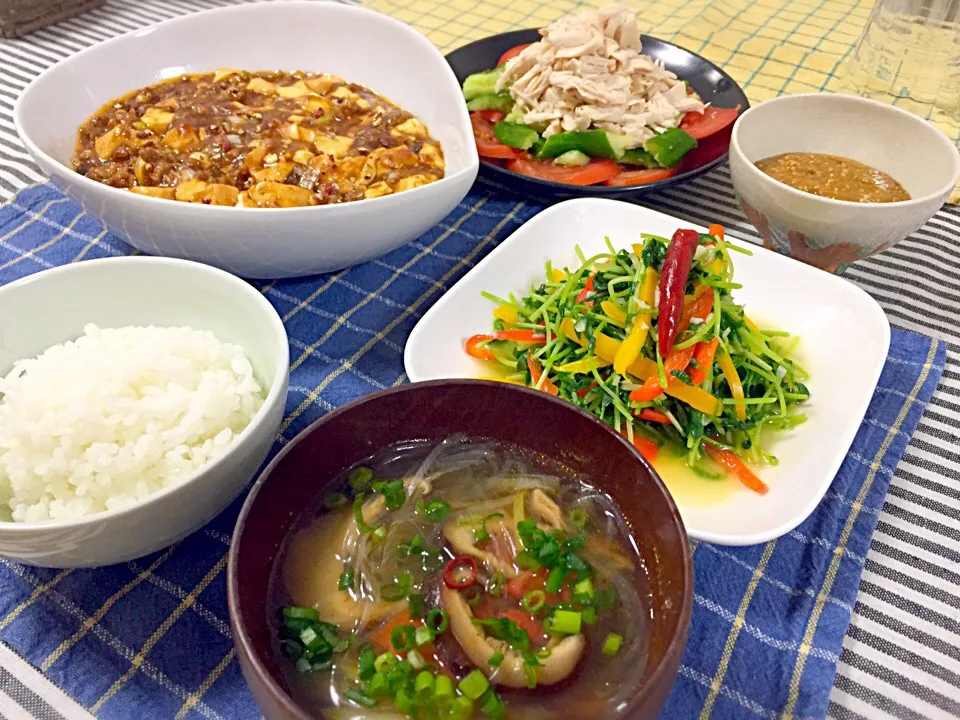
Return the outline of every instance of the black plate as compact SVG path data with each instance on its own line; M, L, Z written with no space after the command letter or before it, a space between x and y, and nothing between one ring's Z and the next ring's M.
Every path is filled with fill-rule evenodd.
M568 185L522 176L481 159L479 175L495 185L527 197L532 197L550 202L576 197L603 197L629 199L689 180L708 171L726 158L732 124L726 130L704 140L690 155L697 154L698 166L667 179L644 185L631 187L581 186ZM749 101L743 91L733 79L717 66L700 56L671 43L644 35L642 39L643 52L656 59L662 59L665 67L690 84L704 101L722 108L741 106L741 113L749 107ZM468 75L493 68L501 55L514 46L538 41L540 37L538 29L528 29L499 34L477 41L451 52L446 58L461 85Z

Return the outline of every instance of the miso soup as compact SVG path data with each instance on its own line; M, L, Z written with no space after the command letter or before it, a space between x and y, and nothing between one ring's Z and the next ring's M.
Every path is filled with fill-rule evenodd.
M622 716L624 702L643 675L648 649L649 600L646 570L624 518L612 499L555 463L500 444L454 437L437 444L413 443L388 448L348 471L298 521L285 542L271 582L271 626L278 658L297 703L317 718L613 718Z

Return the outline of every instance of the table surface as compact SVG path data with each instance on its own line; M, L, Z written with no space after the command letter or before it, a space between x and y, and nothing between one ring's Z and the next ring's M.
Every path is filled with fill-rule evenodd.
M840 660L828 714L840 720L862 717L943 718L960 716L960 436L960 209L949 205L916 234L880 256L855 264L844 276L870 293L884 308L892 324L937 337L948 343L948 364L941 383L892 480L862 578L859 596ZM723 65L756 102L784 93L843 89L843 65L873 4L868 0L665 0L630 4L638 9L645 31L672 40ZM177 15L230 4L232 0L109 0L107 7L34 34L26 40L0 42L0 202L12 197L18 189L45 179L21 146L12 122L12 105L27 82L55 61L100 40ZM584 4L567 0L542 5L531 0L370 0L367 5L412 23L445 50L496 32L539 25ZM84 718L90 715L0 643L0 715L10 718L37 717L30 709L38 696L61 717ZM657 195L652 205L665 212L703 223L724 221L733 235L756 240L756 234L733 203L728 171L722 167L697 184L696 208L688 207L683 187ZM956 121L933 117L950 136L959 137Z

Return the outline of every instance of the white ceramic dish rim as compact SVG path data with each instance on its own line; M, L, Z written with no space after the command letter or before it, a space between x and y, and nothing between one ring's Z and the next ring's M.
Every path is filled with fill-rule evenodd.
M890 212L923 204L934 200L940 196L950 194L960 181L960 152L948 136L933 124L901 108L875 100L858 96L832 93L802 93L804 94L783 95L760 103L749 108L737 118L731 133L730 152L737 152L744 160L749 172L756 181L771 183L795 197L809 199L814 198L827 204L839 207L868 207L873 211ZM954 173L951 181L945 184L938 190L924 196L907 200L884 203L862 203L844 200L839 200L801 191L774 178L759 170L752 162L747 160L740 147L739 132L742 120L752 113L758 114L774 104L801 101L815 97L820 99L829 97L838 101L858 103L880 111L897 113L913 122L924 126L925 131L933 131L944 145L945 152L954 159Z
M748 535L732 535L721 532L693 530L684 523L691 537L700 541L730 546L747 546L763 543L780 537L794 530L810 516L824 498L846 457L865 416L885 364L890 342L890 325L883 310L877 302L861 288L851 283L845 283L849 291L862 296L880 319L884 334L882 340L883 352L879 354L875 366L870 370L869 383L870 392L864 395L850 413L856 420L848 439L844 440L845 449L837 458L803 508L778 526ZM412 363L412 349L418 346L417 338L430 323L430 319L446 303L453 302L456 297L451 288L426 312L410 334L404 349L404 364L409 380L413 382L440 379L433 377L420 377ZM546 209L528 222L530 224L550 215L567 211L566 205L593 205L599 214L604 206L625 203L617 200L602 198L578 198L561 202ZM482 274L486 266L493 263L499 255L510 251L513 239L526 228L521 226L467 273L459 282L474 274ZM747 248L753 253L776 263L794 263L798 262L761 246L729 239L728 240ZM845 282L840 277L804 266L814 272L822 273L824 282ZM685 226L705 231L698 224L676 219ZM641 209L667 216L667 214L641 206ZM659 478L659 473L653 468Z
M186 475L174 485L163 488L135 503L120 509L102 511L71 520L56 520L39 523L23 523L11 521L0 521L0 534L31 534L38 531L73 529L94 525L105 519L122 517L176 492L189 483L196 482L216 466L222 463L243 444L248 441L258 426L262 424L265 413L286 386L284 380L288 371L288 363L281 363L271 380L270 389L259 410L229 448L215 459ZM288 353L288 337L280 316L266 298L257 290L232 274L214 267L187 260L146 256L130 256L95 259L61 266L36 273L0 287L0 295L17 291L29 284L40 281L53 281L65 274L81 272L88 266L115 266L118 273L131 265L151 264L158 267L162 265L172 269L180 268L216 276L229 283L236 292L248 294L265 311L274 332L273 341L283 345L284 351ZM73 338L65 338L62 343Z
M198 17L219 14L256 14L272 4L267 2L256 2L247 4L216 8L169 19L97 43L59 61L45 70L25 87L15 102L13 110L13 121L20 137L31 154L37 156L54 165L64 165L40 148L33 140L23 122L22 106L33 88L55 70L89 54L101 52L129 37L140 37L158 30L192 23ZM427 38L407 24L386 15L360 7L336 2L312 2L305 0L284 0L285 7L321 8L350 15L376 15L380 21L427 49L446 70L448 84L452 83L458 97L461 93L461 89L452 70L441 53ZM394 195L388 195L354 202L290 208L257 208L209 205L181 202L185 212L203 212L205 216L215 213L261 213L266 212L291 214L323 211L332 215L363 201L365 208L371 203L382 204ZM471 161L458 171L431 184L402 191L405 197L413 196L424 188L457 179L461 176L475 171L480 164L475 145L471 143L467 152L472 150ZM168 203L172 201L130 192L121 188L116 188L97 182L77 173L77 178L81 185L95 185L123 194L130 203ZM461 131L465 137L473 138L465 103L461 103L463 110L460 114ZM104 104L115 98L106 98Z

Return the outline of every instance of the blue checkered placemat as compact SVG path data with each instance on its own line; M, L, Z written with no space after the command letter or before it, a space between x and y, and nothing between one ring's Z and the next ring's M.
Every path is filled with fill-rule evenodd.
M694 547L695 593L693 624L683 665L664 718L823 717L873 531L893 472L941 376L945 360L945 345L928 337L895 329L880 383L851 450L823 503L801 527L776 541L748 548L730 548L701 543ZM55 571L0 560L0 639L91 712L102 718L253 718L259 716L235 659L228 622L224 571L228 544L241 498L206 527L170 549L127 564L95 570ZM346 271L308 279L255 283L282 315L291 340L292 373L285 417L277 447L329 410L366 393L406 381L401 353L407 336L424 311L482 257L541 208L474 190L448 218L416 241L374 261ZM0 284L67 262L135 252L47 184L26 189L0 210Z

